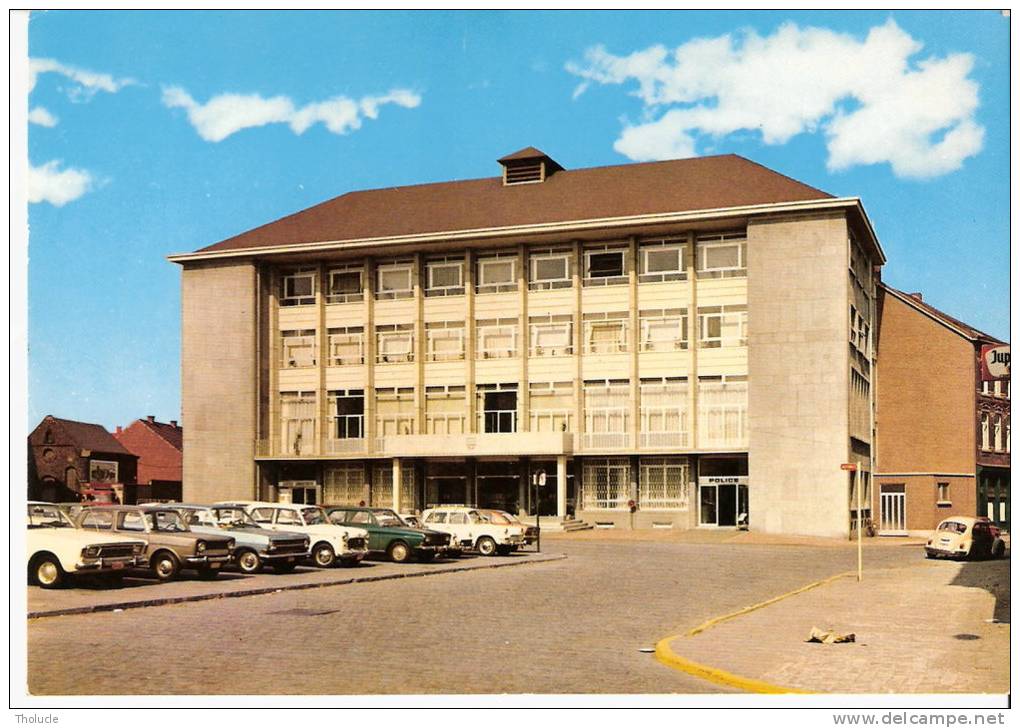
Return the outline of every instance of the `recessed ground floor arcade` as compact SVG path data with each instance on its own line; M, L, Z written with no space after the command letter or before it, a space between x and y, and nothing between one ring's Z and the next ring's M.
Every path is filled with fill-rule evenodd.
M357 460L284 460L258 461L260 499L286 502L391 507L403 513L419 511L437 504L461 504L509 511L521 515L583 520L598 527L637 528L735 527L749 523L747 453L645 455L622 454L538 456L385 458Z

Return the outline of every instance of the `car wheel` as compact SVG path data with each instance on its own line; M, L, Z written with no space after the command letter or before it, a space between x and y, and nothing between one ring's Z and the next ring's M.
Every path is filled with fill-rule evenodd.
M292 573L296 568L297 564L292 562L290 563L284 563L274 564L272 567L274 572L278 574L283 574Z
M34 559L30 570L32 581L40 586L44 588L56 588L61 586L66 580L66 575L57 558L49 554L43 554Z
M479 538L476 544L476 547L480 554L487 557L495 555L497 548L496 542L490 537L484 536Z
M312 553L314 564L321 568L328 568L333 566L336 561L336 556L334 550L328 543L320 542L314 546Z
M246 549L236 556L236 562L240 571L245 574L255 574L260 572L262 567L262 562L257 553L251 550Z
M419 562L430 562L434 560L437 554L433 551L424 551L419 553L418 558Z
M151 569L156 578L160 581L165 582L173 580L178 574L180 570L180 562L174 554L167 551L160 551L152 557L151 565Z
M396 541L391 543L387 552L390 560L396 563L404 563L408 561L411 555L411 550L405 542L401 541Z

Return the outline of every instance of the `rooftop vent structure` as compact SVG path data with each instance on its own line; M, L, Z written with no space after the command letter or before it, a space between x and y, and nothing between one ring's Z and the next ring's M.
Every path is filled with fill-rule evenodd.
M557 171L564 169L558 163L543 152L533 147L528 147L506 156L497 161L503 166L503 186L508 186L520 184L541 183Z

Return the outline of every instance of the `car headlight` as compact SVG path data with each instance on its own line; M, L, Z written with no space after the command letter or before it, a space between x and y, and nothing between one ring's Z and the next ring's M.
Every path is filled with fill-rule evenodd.
M205 552L207 548L206 542L202 541L198 541L196 545L196 552L201 553Z
M236 540L232 538L228 541L227 547L228 551L232 552L235 548L236 542Z
M348 539L348 534L345 532L344 532L341 539L343 543L347 543Z
M90 558L94 558L99 556L100 550L100 546L87 546L83 551L83 556Z
M306 537L304 540L304 549L307 550L310 548L310 539Z

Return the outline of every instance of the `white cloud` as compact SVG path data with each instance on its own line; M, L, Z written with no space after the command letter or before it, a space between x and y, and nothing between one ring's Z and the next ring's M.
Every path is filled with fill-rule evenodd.
M57 117L41 106L31 108L27 118L29 122L42 126L51 128L57 125L58 121Z
M66 90L72 101L88 100L99 91L115 93L126 86L136 85L137 81L129 78L117 79L109 74L96 72L67 65L55 60L46 58L32 58L29 62L29 94L33 90L40 74L47 73L57 73L72 81L75 84Z
M30 203L48 202L55 206L60 207L82 196L93 186L93 177L89 172L75 168L59 169L61 160L53 160L38 167L29 164L27 183L28 199Z
M220 94L201 104L180 87L168 87L163 90L163 104L169 108L184 108L189 121L204 140L217 143L241 130L276 123L287 123L295 134L301 134L316 123L321 123L334 134L344 134L360 128L364 119L377 119L381 105L393 104L406 108L416 108L421 102L421 97L413 92L399 88L380 96L367 96L357 100L342 96L298 107L286 96L263 97L257 94Z
M631 94L641 100L643 119L625 125L613 148L629 158L642 161L695 155L699 140L720 138L745 129L759 132L765 144L783 144L800 133L822 133L826 139L829 169L839 170L862 164L889 163L898 177L930 177L954 171L982 148L984 130L973 118L978 105L978 84L969 77L974 57L963 53L913 60L923 46L891 21L871 29L863 40L824 29L786 24L765 38L753 32L692 40L670 51L661 44L618 57L599 45L586 51L584 64L567 63L567 71L583 79L573 92L576 99L593 85L637 84Z

